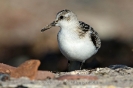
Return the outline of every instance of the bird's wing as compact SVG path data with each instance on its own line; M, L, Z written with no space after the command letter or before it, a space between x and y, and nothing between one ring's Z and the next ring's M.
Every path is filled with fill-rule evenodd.
M91 26L81 21L79 21L80 26L83 32L85 32L89 31L90 35L90 37L93 43L96 47L96 49L99 49L101 46L101 41L99 37L97 32L91 27L89 27Z

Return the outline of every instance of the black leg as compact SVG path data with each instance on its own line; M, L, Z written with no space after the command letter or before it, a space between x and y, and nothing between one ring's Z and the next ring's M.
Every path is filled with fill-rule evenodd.
M81 70L84 63L85 62L80 62L80 70Z
M70 61L69 68L68 66L68 71L80 70L81 64L81 62L77 61Z

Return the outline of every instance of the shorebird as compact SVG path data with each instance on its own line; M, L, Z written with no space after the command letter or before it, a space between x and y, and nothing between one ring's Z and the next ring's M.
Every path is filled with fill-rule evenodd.
M41 30L41 32L45 31L46 30L52 28L50 27L59 26L60 28L60 29L58 33L57 37L59 48L62 53L70 62L70 64L68 68L69 71L76 70L78 70L82 68L82 64L89 58L95 54L96 54L99 49L101 46L101 41L99 37L97 32L89 25L83 22L78 20L77 16L72 11L65 9L66 10L59 11L56 16L56 19L51 23Z

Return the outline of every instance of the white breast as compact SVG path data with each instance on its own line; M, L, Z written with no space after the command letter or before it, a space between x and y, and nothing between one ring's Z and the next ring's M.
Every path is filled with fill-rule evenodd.
M81 38L79 37L78 33L73 30L67 30L69 29L63 30L65 29L61 30L60 30L58 34L58 41L59 47L63 55L69 60L84 61L89 58L94 54L97 52L97 51L89 36L89 35L88 33L85 37Z

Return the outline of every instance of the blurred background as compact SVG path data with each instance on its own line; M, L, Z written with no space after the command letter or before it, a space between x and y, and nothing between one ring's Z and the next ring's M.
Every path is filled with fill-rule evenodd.
M39 69L44 70L61 71L65 71L67 67L67 60L60 52L57 41L57 34L59 30L59 27L55 27L42 33L40 30L55 19L56 13L64 9L68 9L72 11L78 15L78 19L90 25L98 32L100 37L102 41L102 46L97 54L91 59L87 60L85 64L84 63L84 68L88 68L103 67L115 64L122 64L127 65L133 67L133 0L55 0L57 1L49 0L0 0L0 62L14 66L18 66L25 61L31 59L37 59L41 60L41 65Z

